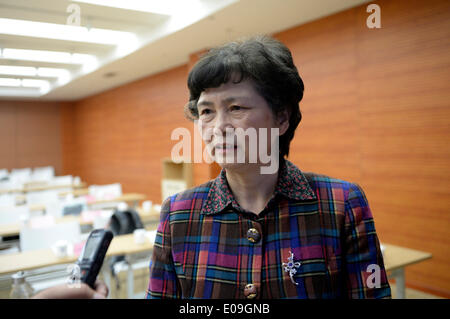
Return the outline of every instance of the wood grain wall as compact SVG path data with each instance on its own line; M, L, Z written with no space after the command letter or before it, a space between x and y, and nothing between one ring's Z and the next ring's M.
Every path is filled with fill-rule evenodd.
M125 192L138 192L146 194L150 200L161 203L161 194L162 158L170 157L172 145L171 134L173 129L182 126L193 129L193 125L185 120L182 111L187 100L186 81L187 67L183 66L178 68L132 83L74 103L72 107L64 108L62 120L64 148L63 161L66 171L81 176L83 180L91 184L102 184L120 182Z
M301 104L303 119L292 146L291 160L303 169L322 173L359 183L364 189L374 214L376 227L382 242L433 252L433 259L407 268L406 275L408 285L450 297L450 240L450 89L450 1L377 1L381 9L381 29L366 28L367 11L364 5L281 33L276 36L290 47L306 87L304 99Z
M403 1L377 1L381 9L381 29L369 29L365 26L368 14L364 5L276 34L292 51L306 88L304 99L301 104L303 119L293 141L290 159L303 170L317 172L359 183L365 191L375 218L375 223L381 241L432 252L434 259L407 268L406 275L408 285L450 297L449 253L450 199L450 106L450 92L448 86L450 82L450 2L445 0ZM193 125L183 118L182 109L188 98L186 79L189 68L188 64L62 107L62 160L65 172L80 176L90 184L121 182L125 191L146 193L153 201L160 201L161 158L170 156L171 147L177 142L169 140L172 130L177 127L185 127L192 131ZM217 170L207 165L195 165L194 180L196 184L206 181Z
M62 174L62 164L61 159L62 155L60 117L60 105L64 103L44 102L35 102L13 101L2 100L0 103L0 168L12 169L18 168L48 166L49 165L54 166L56 174Z

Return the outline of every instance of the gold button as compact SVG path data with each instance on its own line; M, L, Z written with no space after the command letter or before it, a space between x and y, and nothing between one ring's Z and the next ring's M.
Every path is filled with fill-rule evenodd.
M257 229L253 228L250 228L247 232L247 238L250 242L255 243L256 243L260 240L261 236Z
M245 286L244 293L245 297L248 299L252 299L256 297L257 296L257 292L256 287L254 284L248 284Z

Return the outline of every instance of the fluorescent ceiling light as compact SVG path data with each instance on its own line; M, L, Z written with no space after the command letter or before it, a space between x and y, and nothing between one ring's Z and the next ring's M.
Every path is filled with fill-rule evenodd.
M126 45L129 43L137 42L137 37L133 33L127 32L103 29L92 28L88 30L86 27L30 21L12 19L0 18L0 34L44 38L71 41L103 44L116 45Z
M49 84L49 82L44 80L28 79L22 79L22 86L25 87L41 87Z
M95 56L87 54L72 53L66 52L53 51L35 50L16 49L10 48L4 48L2 51L1 58L8 59L21 60L43 62L59 63L72 64L80 64L91 63L96 60Z
M69 71L65 69L50 68L40 67L37 72L38 76L45 77L55 77L59 80L57 80L58 85L63 85L69 82L71 78L71 75Z
M22 79L22 86L25 87L34 87L39 88L41 94L43 94L47 93L50 89L50 84L49 82L45 80L29 79Z
M68 70L64 69L53 68L39 67L37 70L37 76L44 77L55 77L57 78L66 76L71 73Z
M71 74L68 70L59 68L54 68L38 67L40 68L21 66L12 66L0 65L0 74L18 76L22 76L45 77L52 77L57 78L57 85L63 85L69 82L71 78Z
M25 89L21 87L15 88L10 87L6 88L1 88L0 86L0 96L9 97L21 97L19 98L28 97L38 97L43 95L44 93L40 92L38 89L34 88L29 88Z
M52 68L40 67L38 68L34 67L22 66L18 66L0 65L0 74L14 75L21 76L26 76L49 77L53 77L57 78L59 77L66 76L71 73L68 70L60 68Z
M4 86L11 87L17 87L34 88L38 88L41 94L43 94L47 93L50 89L50 85L49 81L44 80L30 79L20 79L4 78L0 78L0 87Z
M0 74L8 75L27 76L37 76L37 70L35 67L15 66L10 66L0 65Z
M187 13L185 10L189 8L198 4L200 2L197 0L162 0L158 1L152 0L72 0L75 2L91 4L101 6L105 6L122 9L145 12L160 14L165 15L173 15L183 11Z
M41 87L41 86L49 83L49 82L44 80L30 79L22 79L21 82L22 82L22 86L27 87Z
M20 79L6 78L0 78L0 86L6 86L17 87L21 86L21 81Z

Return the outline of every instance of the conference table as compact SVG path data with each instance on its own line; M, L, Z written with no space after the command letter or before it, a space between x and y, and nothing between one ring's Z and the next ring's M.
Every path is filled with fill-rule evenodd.
M431 258L432 254L430 253L389 244L382 244L385 248L383 255L385 268L390 278L396 278L396 286L397 298L401 299L405 298L405 268L411 265L419 263ZM62 264L73 263L77 257L73 256L65 258L57 258L51 249L42 249L44 250L29 251L4 255L0 255L0 275L5 275L14 273L23 270L22 271ZM153 242L149 241L143 244L136 244L132 234L126 235L116 236L113 240L106 256L125 255L129 255L152 250ZM128 297L132 296L133 292L133 277L132 270L130 265L128 273ZM109 273L104 271L105 280L109 283Z
M394 278L396 281L396 299L405 299L406 295L405 274L405 267L433 258L431 253L413 249L403 247L389 244L383 244L385 248L383 253L383 257L386 270L388 274L388 278Z
M0 276L28 270L66 264L71 265L77 261L78 256L75 254L62 258L57 257L51 249L41 249L39 250L33 250L19 253L15 253L0 255ZM139 244L135 243L133 234L114 236L108 250L105 259L104 266L108 257L123 255L127 258L135 254L145 252L151 252L153 245L153 240L148 239L143 243ZM128 298L132 298L134 291L134 284L132 264L129 262L128 269L127 292ZM111 280L108 266L103 268L102 274L108 287L111 287ZM151 230L155 233L157 231Z
M109 199L104 199L92 200L87 202L87 206L91 206L99 204L104 204L122 202L131 203L132 208L137 208L140 201L145 200L146 196L142 194L132 193L127 193L117 197ZM14 236L20 234L20 223L15 223L13 224L0 224L0 237L10 236ZM34 205L30 205L30 211L45 211L46 208L45 205L38 204ZM69 222L74 220L74 216L65 216L57 219L56 218L56 222ZM87 224L88 223L80 219L80 225ZM148 217L145 213L143 217ZM80 218L75 218L76 221Z
M131 203L132 207L137 207L140 201L145 200L146 196L142 194L134 193L126 193L122 195L117 197L101 199L96 199L88 200L86 204L89 206L112 203L121 202ZM32 204L34 205L30 205L30 210L33 211L41 211L45 210L45 205L39 204Z
M23 188L5 189L0 189L0 195L2 194L13 193L20 193L35 192L40 191L53 190L63 188L63 189L72 188L75 190L79 189L83 189L86 188L87 184L86 182L79 182L81 183L76 183L65 185L67 184L55 185L46 185L41 183L41 185L38 184L32 185L27 186Z
M58 193L59 197L65 197L70 194L76 197L82 196L89 195L89 189L84 187L83 188L79 188L70 190L67 190L61 191ZM20 194L22 195L16 195L15 200L16 198L16 203L20 205L21 204L26 202L26 195ZM72 188L69 186L65 188Z
M9 272L8 269L14 272L57 265L62 264L73 263L77 257L73 256L65 258L57 258L51 249L42 249L44 250L29 251L20 253L16 253L4 255L0 255L0 257L9 256L10 269L6 263L6 260L0 260L0 275L5 274L2 272ZM144 245L139 245L134 243L133 234L115 237L108 250L107 257L118 255L126 255L129 260L134 254L151 250L152 246L148 246L149 242ZM150 224L151 229L156 229L158 223L160 218L160 209L154 208L160 205L154 205L150 211L145 211L141 208L135 208L144 224ZM20 235L21 224L12 224L8 225L0 225L0 236L9 236ZM54 219L56 223L62 223L76 221L83 225L88 225L93 223L92 219L87 220L80 216L69 215ZM133 273L130 263L128 271L127 291L129 297L133 297L134 286ZM110 284L110 275L106 268L103 272L104 277L108 284Z
M63 264L69 264L73 263L77 260L78 256L74 254L68 257L60 258L56 256L52 249L39 249L22 252L0 255L0 275L35 269ZM142 244L135 244L133 234L128 234L124 235L115 236L112 241L106 255L108 257L120 255L125 255L134 254L151 250L154 244L148 240Z
M118 197L101 199L96 199L88 200L87 205L91 205L100 204L110 203L120 201L130 203L132 203L135 208L139 202L139 201L143 200L147 197L143 194L131 193L125 193ZM71 194L75 197L86 196L89 198L89 188L79 188L81 189L76 189L69 191L64 191L59 193L59 197L64 197ZM20 205L26 202L26 195L16 195L16 204ZM34 204L30 206L30 210L35 211L45 210L45 206L40 204Z
M0 224L0 237L16 236L20 235L20 230L22 226L21 223L15 223L11 224ZM136 208L137 211L143 223L147 223L150 222L155 223L159 221L160 211L154 208L147 212L140 208ZM76 216L72 215L68 215L63 217L55 218L54 220L56 224L61 223L66 223L76 221L81 225L93 225L93 219L89 219L83 218L83 215Z

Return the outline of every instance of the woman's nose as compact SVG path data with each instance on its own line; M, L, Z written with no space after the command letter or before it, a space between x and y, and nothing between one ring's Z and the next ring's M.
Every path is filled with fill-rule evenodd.
M231 120L225 112L218 111L215 115L214 119L206 123L201 122L201 129L202 139L207 143L211 143L213 140L217 143L221 143L227 139L227 136L231 138L234 133L234 127Z
M233 126L231 121L226 112L218 112L215 120L214 127L214 134L217 135L225 136L227 131L233 129Z

